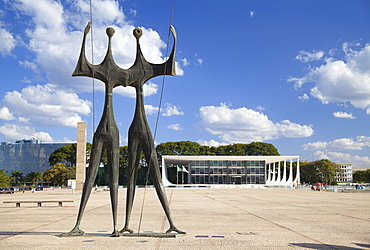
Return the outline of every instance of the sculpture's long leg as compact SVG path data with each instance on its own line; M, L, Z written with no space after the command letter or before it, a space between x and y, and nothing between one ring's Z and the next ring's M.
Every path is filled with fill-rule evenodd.
M139 144L137 139L132 139L131 137L131 141L129 138L128 148L129 146L128 163L128 172L129 170L128 177L127 189L126 202L126 216L125 223L124 227L120 231L121 234L125 232L133 233L133 230L130 229L129 226L133 204L134 199L136 182L138 169L138 166L140 158Z
M171 215L168 201L164 187L161 178L160 169L158 163L156 152L154 148L154 144L153 139L150 143L150 141L146 143L146 147L144 150L144 152L147 162L149 162L150 174L158 196L161 204L163 208L169 222L170 226L170 228L165 232L167 233L176 232L179 234L184 234L186 233L182 231L178 229L177 229L173 222Z
M93 145L90 157L89 167L87 169L85 184L84 184L80 205L77 220L75 225L73 229L69 232L62 235L84 235L84 231L83 231L79 228L81 221L86 205L91 193L98 171L98 166L99 166L102 153L103 142L99 139L95 139L95 135L94 138Z
M113 228L112 236L119 236L119 233L117 229L117 218L118 196L118 190L119 168L119 147L118 136L115 138L113 138L112 145L108 151L108 164L110 183L109 182L110 188L111 204L112 210L113 220L113 224L114 230Z

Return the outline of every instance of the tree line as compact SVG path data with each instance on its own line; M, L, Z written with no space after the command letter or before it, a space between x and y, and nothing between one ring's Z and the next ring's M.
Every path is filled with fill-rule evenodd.
M41 180L48 182L52 185L57 186L65 186L68 179L75 179L76 167L76 156L77 144L69 144L57 149L50 155L49 160L50 168L43 173L39 172L31 172L25 176L18 170L13 171L9 177L3 170L0 170L0 186L9 186L11 181L18 185L25 181L36 183ZM203 146L196 142L186 141L181 141L177 142L168 142L157 145L156 150L158 156L158 160L161 161L161 155L231 155L235 156L240 155L253 155L257 156L280 155L276 147L270 143L258 142L253 142L249 144L236 144L224 145L216 147L212 146ZM335 177L339 169L337 164L326 159L310 162L301 161L300 164L301 182L311 184L320 182L326 185L331 185L336 184ZM128 146L121 146L119 163L120 171L119 182L121 186L127 183ZM147 165L143 153L141 157L138 176L138 184L146 184ZM358 171L353 175L354 181L370 182L370 170L366 171ZM96 184L101 185L107 185L109 179L104 167L99 168ZM92 145L87 143L86 159L88 164L89 161ZM107 163L107 155L105 151L100 162L105 166ZM293 164L293 171L296 172L296 164ZM150 178L148 184L151 184Z
M168 142L160 144L155 148L160 162L162 155L280 155L277 149L271 143L257 142L253 142L249 144L239 144L225 145L217 147L211 146L203 146L196 142L186 141L180 141L178 142ZM76 157L77 143L69 144L57 149L50 155L49 160L50 168L43 173L39 172L35 173L30 173L27 175L34 176L33 178L29 177L33 182L37 182L41 180L48 182L52 185L57 186L65 186L68 179L75 179L76 167ZM119 183L124 184L127 182L128 146L121 146L119 164L120 170ZM20 185L25 179L22 173L18 172L8 177L4 170L3 173L0 172L0 186L9 186L11 181ZM138 184L146 184L146 179L147 165L143 154L141 154L138 176ZM96 182L99 185L107 185L108 178L104 168L99 168L99 170ZM87 142L86 149L86 161L89 162L92 145ZM103 152L101 163L105 166L107 163L107 153ZM152 181L149 179L148 184Z
M43 179L43 173L39 171L33 172L31 172L26 175L24 175L21 171L17 170L12 171L10 175L7 174L4 169L0 169L0 187L6 187L10 186L12 182L17 186L24 185L25 182L31 182L33 185Z

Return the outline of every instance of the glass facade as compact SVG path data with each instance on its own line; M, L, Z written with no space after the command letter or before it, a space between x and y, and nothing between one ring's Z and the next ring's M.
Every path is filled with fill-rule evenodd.
M43 172L50 168L49 163L49 158L52 153L57 149L70 143L42 143L38 140L20 140L15 143L3 142L0 145L0 169L4 169L9 175L13 170L18 170L25 174L38 171Z
M190 175L190 180L191 184L265 184L265 161L240 161L236 160L231 161L199 160L191 160L189 169Z

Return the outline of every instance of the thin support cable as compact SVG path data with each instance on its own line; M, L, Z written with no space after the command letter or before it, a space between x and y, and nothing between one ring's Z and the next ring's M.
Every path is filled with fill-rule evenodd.
M167 70L167 63L165 63L164 73L163 75L162 82L161 95L160 93L159 106L156 121L154 133L153 140L155 140L158 126L162 103L163 96L164 90L165 80L166 76L165 74ZM168 57L168 55L170 36L170 34L171 32L169 28L167 40L166 54L165 59L169 58ZM172 19L174 7L174 3L172 3L172 5L170 17L170 25L172 25Z
M158 126L160 113L161 112L161 108L163 96L164 91L165 75L167 68L167 63L165 63L164 74L163 73L162 83L162 87L160 97L159 106L157 116L154 133L153 140L155 141ZM138 234L140 231L142 221L144 206L146 197L146 193L149 176L151 165L151 164L154 159L152 159L152 151L151 153L151 158L149 163L147 163L148 165L148 169L147 173L143 199L141 209L139 223L138 230ZM170 29L169 29L167 41L166 54L165 60L166 59L168 58L168 52L170 37L170 33L171 33ZM172 20L174 7L174 3L172 3L172 6L170 16L170 25L172 25Z
M94 73L94 69L92 66L92 100L93 104L92 111L92 131L94 135L95 129L95 82ZM91 49L92 65L94 65L94 54L93 31L93 20L92 15L92 0L90 0L90 15L91 31L90 36L91 34Z

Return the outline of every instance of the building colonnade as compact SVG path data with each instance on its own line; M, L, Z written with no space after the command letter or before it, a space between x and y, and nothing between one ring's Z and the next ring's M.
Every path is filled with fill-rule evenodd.
M252 185L275 186L291 186L299 184L300 180L299 156L176 156L164 155L162 158L162 181L165 186L171 186L180 184L192 185ZM185 173L181 173L182 179L181 183L178 182L178 178L174 178L173 175L177 168L186 173L185 182L183 182ZM172 171L172 177L169 178L168 169Z

